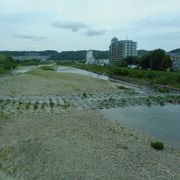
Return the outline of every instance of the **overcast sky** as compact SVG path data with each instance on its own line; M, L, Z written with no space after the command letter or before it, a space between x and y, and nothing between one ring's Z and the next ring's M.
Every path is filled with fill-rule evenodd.
M119 39L131 39L138 42L138 49L145 49L150 50L158 48L162 48L168 51L176 48L180 48L180 0L0 0L0 50L41 50L52 49L60 51L67 50L82 50L93 49L108 50L111 38L115 36Z

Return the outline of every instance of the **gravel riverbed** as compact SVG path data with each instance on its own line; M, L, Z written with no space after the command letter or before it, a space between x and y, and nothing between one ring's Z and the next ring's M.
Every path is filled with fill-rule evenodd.
M167 103L179 104L179 94L167 94L155 92L150 89L146 91L134 89L128 88L113 82L71 74L59 74L55 72L43 71L36 69L24 74L17 74L0 78L0 175L0 179L30 180L33 179L53 180L58 179L108 179L135 179L139 180L144 179L180 179L180 150L172 148L166 145L163 151L154 150L150 145L151 140L154 138L134 129L124 128L120 124L105 119L98 109L132 106L140 104L149 106L153 104L165 105Z
M0 133L1 137L0 146L0 166L2 171L18 180L31 179L88 179L161 179L178 179L180 176L179 172L180 152L166 146L163 151L158 151L151 148L150 145L151 138L141 132L126 128L105 119L98 111L86 110L72 110L59 113L30 113L6 114L0 123Z

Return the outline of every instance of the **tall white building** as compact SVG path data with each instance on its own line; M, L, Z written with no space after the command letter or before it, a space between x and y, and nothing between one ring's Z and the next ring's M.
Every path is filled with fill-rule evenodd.
M111 41L111 43L109 49L109 60L111 65L116 64L120 62L124 59L129 56L137 56L137 42L135 42L131 40L124 40L118 41L118 40L115 36Z
M93 50L88 50L86 53L86 64L95 64L96 62L95 58L93 56Z
M133 42L132 40L122 40L120 41L119 42L119 47L120 55L120 59L123 59L129 56L137 56L137 42Z

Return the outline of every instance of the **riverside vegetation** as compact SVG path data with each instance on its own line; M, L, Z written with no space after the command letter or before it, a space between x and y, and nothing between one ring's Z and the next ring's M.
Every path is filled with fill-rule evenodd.
M122 67L116 67L102 66L92 65L82 64L78 63L80 64L71 64L71 66L78 68L79 68L97 73L109 75L111 77L118 77L123 79L124 76L126 79L137 80L141 80L141 82L147 82L151 84L158 84L172 86L176 88L180 88L180 73L178 72L173 72L155 71L145 70L137 69L133 69Z
M154 71L147 70L135 69L131 69L124 67L113 67L105 66L89 65L77 63L62 63L58 61L56 62L59 64L66 65L75 67L83 69L97 73L104 74L104 73L110 76L110 77L114 77L130 79L144 81L148 82L151 84L157 84L166 85L178 88L180 88L180 73L178 72L172 72L158 71L152 70ZM50 62L42 62L39 60L29 60L23 61L15 60L9 56L7 55L0 55L0 74L2 74L14 69L18 66L27 66L34 65L47 64ZM143 59L142 60L143 64L141 65L146 64L143 66L148 68L149 64L149 58L153 55L154 51L149 54L143 56L147 57ZM53 68L49 66L43 66L42 69L47 70L53 70ZM155 53L159 51L163 56L163 52L161 52L162 50L156 50ZM164 58L161 60L169 58L168 57L164 55Z
M21 60L15 60L10 56L6 54L0 54L0 74L4 74L9 72L14 69L20 66L25 66L40 65L49 64L49 62L41 62L41 61L36 59L26 60L22 61L24 60L19 61ZM45 66L44 66L44 70L49 70L47 69L51 67Z
M0 74L6 73L7 72L11 70L16 68L17 66L16 62L14 61L16 60L12 60L14 59L7 55L0 55Z

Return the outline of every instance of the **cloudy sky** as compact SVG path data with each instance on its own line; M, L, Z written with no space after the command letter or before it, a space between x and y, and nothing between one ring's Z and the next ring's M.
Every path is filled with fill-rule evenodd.
M106 50L108 49L111 38L115 36L119 39L131 39L138 42L138 49L149 49L162 48L168 51L180 47L180 0L0 0L0 50L39 50L52 49L60 51L65 50L70 50L95 49Z

